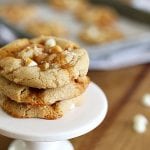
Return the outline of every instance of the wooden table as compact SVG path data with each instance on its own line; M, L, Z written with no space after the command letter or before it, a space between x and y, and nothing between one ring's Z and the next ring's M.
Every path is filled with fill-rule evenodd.
M124 69L113 71L89 71L89 75L93 81L99 85L105 92L108 98L109 102L109 110L107 116L102 125L98 127L93 131L85 135L71 140L76 150L146 150L150 149L150 125L148 128L147 132L143 134L138 134L133 131L132 126L132 122L134 115L140 113L145 114L150 119L150 108L147 108L141 105L141 101L142 97L145 93L150 93L150 65L142 65L136 67ZM12 140L7 138L0 135L0 150L7 150L8 145Z

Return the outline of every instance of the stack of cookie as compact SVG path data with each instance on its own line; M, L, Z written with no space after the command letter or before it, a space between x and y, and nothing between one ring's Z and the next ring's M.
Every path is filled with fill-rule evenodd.
M15 117L22 118L33 118L56 119L62 117L67 110L74 108L75 104L81 100L81 95L86 89L89 83L89 78L88 80L87 73L89 64L89 60L87 52L74 43L67 40L54 37L43 36L31 40L27 39L23 39L17 40L11 43L0 49L0 104L3 110L11 115Z

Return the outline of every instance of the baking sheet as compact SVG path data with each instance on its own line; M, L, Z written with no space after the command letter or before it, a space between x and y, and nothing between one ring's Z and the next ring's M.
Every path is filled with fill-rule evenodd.
M41 3L37 5L37 7L38 11L35 18L43 20L54 21L59 22L64 25L68 29L70 34L65 38L67 38L74 41L78 43L88 51L91 59L94 59L102 57L113 52L122 51L125 49L127 49L129 47L133 47L138 44L140 45L143 44L150 43L150 28L147 26L143 24L139 24L132 21L126 18L120 17L117 23L120 30L124 33L125 37L125 38L120 40L103 44L97 45L89 45L82 42L78 37L79 32L82 30L83 24L77 20L75 18L71 12L65 11L59 11L49 6L42 3L41 5ZM26 22L25 20L22 24L18 24L18 26L21 30L25 30L24 29Z

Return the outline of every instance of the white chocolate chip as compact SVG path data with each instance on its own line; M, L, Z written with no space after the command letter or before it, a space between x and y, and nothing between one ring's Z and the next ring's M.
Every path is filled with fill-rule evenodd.
M52 47L56 46L56 42L55 39L51 38L49 39L45 42L46 47L47 46Z
M134 122L141 122L145 124L148 124L148 120L147 119L144 115L140 114L137 114L134 118Z
M30 67L37 66L37 63L35 61L31 61L31 62L28 66Z
M137 123L135 123L133 127L136 132L139 133L144 133L146 131L146 127L145 124Z
M150 94L145 94L142 99L142 104L147 107L150 107Z
M138 133L144 133L146 130L148 124L148 120L147 119L144 115L140 114L139 114L135 116L133 120L133 129Z
M31 67L37 66L37 63L31 59L29 58L25 60L25 65Z
M73 109L77 106L75 106L75 101L74 103L71 99L70 101L66 100L65 102L63 101L59 102L61 103L59 104L64 114L65 113L66 113L70 111L75 110Z

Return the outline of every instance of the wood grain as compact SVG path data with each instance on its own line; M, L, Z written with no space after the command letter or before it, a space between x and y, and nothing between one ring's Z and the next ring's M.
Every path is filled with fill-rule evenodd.
M149 139L150 137L150 126L146 133L142 135L135 133L132 129L132 120L135 114L140 113L144 113L148 118L149 114L149 108L146 108L141 105L140 101L142 97L145 93L150 93L150 65L143 65L135 67L113 71L90 71L89 74L91 80L98 84L105 92L109 101L109 110L106 118L102 124L94 130L87 134L77 138L71 140L76 150L101 150L99 149L106 150L134 150L132 149L141 150L147 150L150 145ZM6 150L11 140L5 137L0 136L0 150Z
M117 111L116 110L117 114L114 116L110 115L114 118L109 119L109 126L104 126L107 127L107 128L103 134L101 140L100 139L95 142L94 149L95 150L103 149L106 150L110 148L110 146L111 144L113 148L111 149L122 150L134 150L132 149L141 150L147 150L150 145L149 138L150 140L150 127L149 129L146 133L142 135L138 134L133 131L132 126L133 117L137 114L141 113L145 115L149 118L149 116L150 108L145 108L147 107L142 106L141 101L142 98L145 93L150 93L150 70L149 72L142 81L143 82L139 82L139 84L133 92L132 90L132 95L126 99L126 103L122 103L123 106Z

